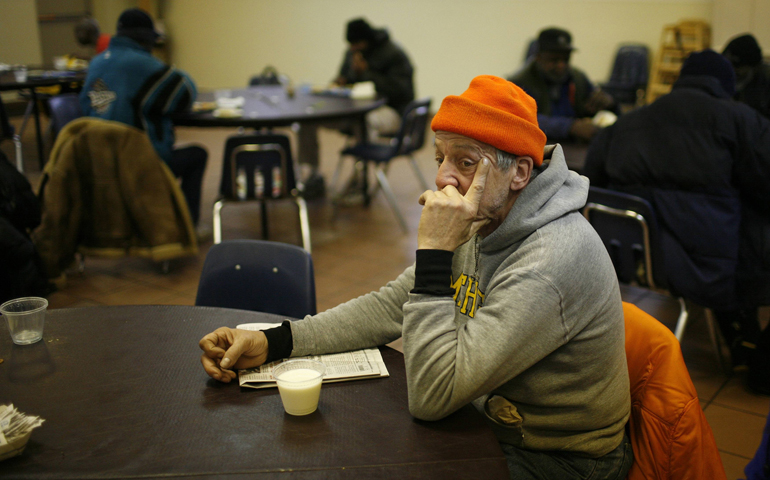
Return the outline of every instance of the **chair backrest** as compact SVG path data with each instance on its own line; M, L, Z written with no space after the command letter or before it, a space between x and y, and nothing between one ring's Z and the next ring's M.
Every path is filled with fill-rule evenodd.
M260 74L252 76L249 81L249 86L274 85L281 85L281 77L275 67L268 65L263 70Z
M634 454L634 463L628 475L628 480L656 479L663 480L726 479L725 473L712 431L700 406L700 402L684 361L678 341L668 328L634 305L624 302L625 344L631 391L631 413L628 425L629 436Z
M51 115L51 126L54 140L63 127L71 121L82 116L78 96L76 93L66 93L48 98L48 103Z
M526 64L534 58L538 51L538 42L537 38L533 38L528 44L525 53L524 57L523 64Z
M310 254L302 248L288 244L258 240L232 240L213 245L206 256L197 292L196 305L240 309L272 313L297 318L316 314L316 303L313 264Z
M245 198L283 198L296 193L295 171L289 138L285 135L266 133L248 134L228 137L225 146L220 193L224 198L238 199L239 182L246 182L239 187L245 190Z
M643 198L619 192L596 187L590 187L587 203L583 210L583 215L590 222L601 238L610 255L619 280L624 283L635 281L644 286L665 288L666 285L659 244L659 233L656 218L651 205Z
M630 89L645 88L648 82L649 66L649 50L646 45L638 44L620 46L614 60L612 72L610 77L609 84L615 87L626 87Z
M405 155L420 149L424 144L427 132L427 124L430 112L431 98L423 98L409 103L405 109L402 118L402 123L399 132L396 137L396 142L395 147L396 155Z

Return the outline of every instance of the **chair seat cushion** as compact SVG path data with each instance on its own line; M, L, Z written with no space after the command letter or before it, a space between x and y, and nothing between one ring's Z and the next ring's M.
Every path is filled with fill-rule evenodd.
M367 143L368 144L360 143L352 147L347 148L342 151L342 155L348 155L357 157L361 159L381 163L386 162L392 159L397 154L395 147L390 145Z

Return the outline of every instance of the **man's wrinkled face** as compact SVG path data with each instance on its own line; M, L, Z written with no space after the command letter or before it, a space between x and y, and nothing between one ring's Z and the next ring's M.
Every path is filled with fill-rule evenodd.
M537 53L535 61L538 67L548 81L555 83L560 83L566 80L568 74L568 70L571 54L570 52L544 51Z
M516 196L511 187L513 176L516 170L515 165L511 166L507 171L502 171L498 168L496 149L490 145L459 134L443 131L437 131L435 139L435 152L438 169L436 180L436 185L440 191L449 185L454 186L460 194L465 196L474 178L477 167L484 157L489 158L490 166L485 188L480 201L478 218L491 218L492 230L504 220L514 201Z

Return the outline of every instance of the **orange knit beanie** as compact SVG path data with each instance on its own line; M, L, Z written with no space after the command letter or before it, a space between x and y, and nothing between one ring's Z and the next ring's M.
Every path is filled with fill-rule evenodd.
M466 136L491 145L506 152L519 156L530 156L537 167L542 164L546 136L538 126L536 101L518 86L502 78L486 75L474 77L466 91L459 96L447 96L443 101L431 124L432 131L446 131Z

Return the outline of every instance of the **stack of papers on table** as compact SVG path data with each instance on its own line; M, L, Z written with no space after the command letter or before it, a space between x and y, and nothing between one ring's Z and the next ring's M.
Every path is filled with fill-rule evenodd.
M303 358L312 359L323 363L326 367L323 383L329 383L362 379L387 377L389 374L378 348L332 354L301 357L292 357L291 359ZM285 360L279 360L259 367L239 371L239 385L243 387L258 388L276 387L276 383L271 370ZM253 323L249 324L238 325L236 328L250 330L261 330L281 326L279 324Z

